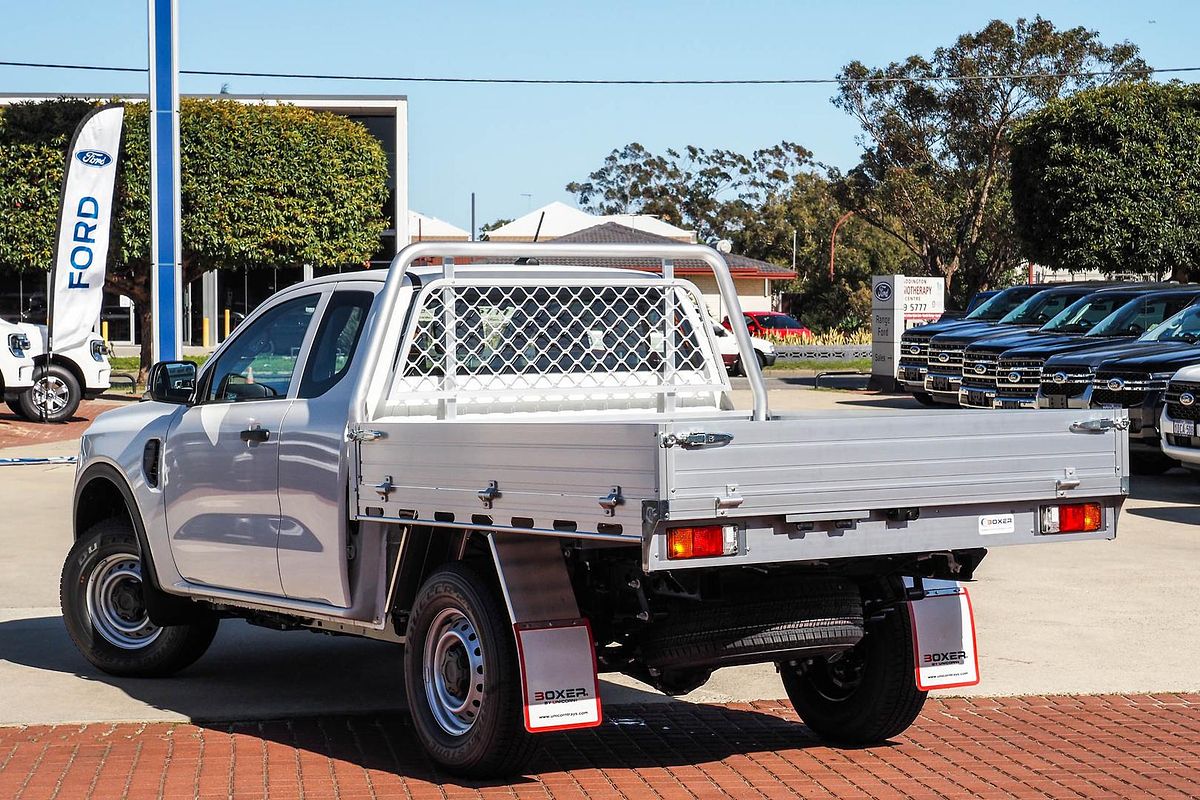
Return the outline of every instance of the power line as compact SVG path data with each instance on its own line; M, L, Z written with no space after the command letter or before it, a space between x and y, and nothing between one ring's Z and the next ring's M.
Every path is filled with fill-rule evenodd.
M214 77L227 77L421 83L538 85L637 85L660 86L697 85L797 85L962 82L998 80L1021 80L1111 77L1124 75L1169 74L1200 72L1200 66L1187 67L1129 70L962 75L931 77L795 78L761 79L597 79L501 78L425 76L393 76L182 69L179 74ZM0 61L0 66L67 70L130 73L146 73L148 68L113 66L11 61Z

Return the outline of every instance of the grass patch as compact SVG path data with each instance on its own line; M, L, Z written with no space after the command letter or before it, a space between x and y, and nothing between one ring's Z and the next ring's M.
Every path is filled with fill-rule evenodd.
M136 374L140 365L140 359L136 356L126 356L124 357L110 357L109 362L113 372L118 373ZM208 355L201 355L197 356L186 356L183 360L194 361L199 366L203 365L209 357Z
M809 359L787 360L781 359L772 366L766 368L768 372L776 370L809 370L816 371L859 370L865 372L870 372L872 360L866 357L861 359L841 360L819 360Z

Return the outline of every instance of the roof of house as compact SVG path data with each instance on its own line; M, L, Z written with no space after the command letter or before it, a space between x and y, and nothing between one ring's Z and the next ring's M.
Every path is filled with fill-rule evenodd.
M469 241L471 237L469 232L443 220L409 210L408 215L408 225L409 235L412 242L425 241Z
M677 245L681 243L671 238L640 230L636 230L615 222L605 222L594 226L558 237L554 240L556 244L638 244ZM765 278L771 280L785 280L795 278L797 274L791 270L760 260L733 254L724 254L734 278ZM593 266L616 267L656 272L660 270L661 264L657 259L571 258L555 258L554 263L569 266ZM684 275L711 274L711 269L704 262L693 259L682 259L674 261L674 268L677 274ZM512 259L489 258L473 260L477 263L511 263Z
M556 201L528 213L489 232L489 240L509 242L531 242L536 236L538 241L558 240L563 237L605 222L615 222L636 230L641 230L660 235L678 242L690 243L695 240L693 232L680 228L654 216L641 214L623 214L603 216L593 215L562 202Z

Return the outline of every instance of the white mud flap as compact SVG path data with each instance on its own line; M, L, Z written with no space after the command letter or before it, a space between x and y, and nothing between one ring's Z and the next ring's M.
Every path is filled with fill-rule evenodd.
M559 731L599 726L602 719L598 675L590 626L585 619L514 624L522 676L525 727L531 733Z
M599 726L602 718L595 648L589 624L580 614L565 564L561 544L553 538L512 534L489 535L489 541L515 635L522 681L525 728L532 734Z
M926 595L922 600L908 602L912 628L915 662L916 684L921 691L976 686L980 680L973 613L967 589L956 582L925 579L924 584Z

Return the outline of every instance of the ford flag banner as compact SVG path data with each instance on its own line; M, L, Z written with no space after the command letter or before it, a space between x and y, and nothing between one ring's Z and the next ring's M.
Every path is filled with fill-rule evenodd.
M64 177L61 213L55 247L47 348L61 350L84 344L100 313L109 246L114 189L125 107L120 104L110 104L92 111L78 125L70 147Z

